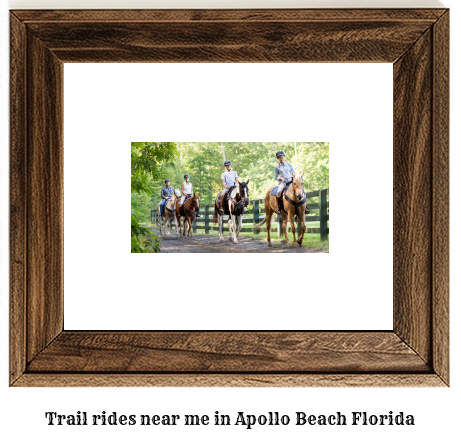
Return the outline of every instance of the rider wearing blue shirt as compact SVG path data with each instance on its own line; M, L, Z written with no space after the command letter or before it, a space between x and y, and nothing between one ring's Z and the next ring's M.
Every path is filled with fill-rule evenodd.
M161 193L162 200L160 204L160 215L162 216L163 214L165 205L168 199L171 198L174 192L174 188L170 186L170 180L166 178L165 183L167 185L162 188Z

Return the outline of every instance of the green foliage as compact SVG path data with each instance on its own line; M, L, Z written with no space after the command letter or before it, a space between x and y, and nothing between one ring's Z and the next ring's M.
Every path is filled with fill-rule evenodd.
M132 175L137 173L150 175L153 180L157 180L163 177L162 167L161 164L172 162L177 158L178 154L176 146L174 142L131 142L131 171Z
M274 179L274 169L278 162L275 156L276 152L281 149L285 150L287 161L292 163L297 173L305 172L305 191L312 191L329 187L329 144L325 142L297 142L297 159L293 142L223 142L226 159L230 159L233 163L232 167L238 174L240 180L250 180L250 195L251 199L263 198L270 187L279 184ZM178 159L174 162L164 166L164 176L171 180L171 185L176 188L181 186L184 174L189 172L195 192L201 192L202 204L213 203L217 195L222 189L221 176L224 171L224 160L221 142L185 142L177 143ZM153 183L153 190L154 204L160 199L160 192L164 184L162 179Z
M137 253L156 252L160 252L160 239L149 229L141 225L140 221L148 221L150 213L150 209L154 206L151 199L155 183L164 177L164 168L167 168L174 163L178 156L178 152L175 143L171 142L131 142L131 252Z
M150 180L155 181L159 180L163 178L163 167L173 162L177 158L178 154L176 146L173 142L162 142L158 143L150 142L131 142L131 191L137 193L144 192L148 194L152 194L151 188L148 183Z
M133 210L131 213L131 253L139 253L160 252L160 240L158 236L153 233L151 229L143 226L139 223L135 214Z

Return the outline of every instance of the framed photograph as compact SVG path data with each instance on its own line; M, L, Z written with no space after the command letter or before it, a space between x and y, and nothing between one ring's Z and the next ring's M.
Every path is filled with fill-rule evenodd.
M133 223L131 253L304 253L328 253L329 189L329 144L325 142L215 142L188 141L184 142L131 142L132 187L131 203Z
M10 263L11 291L10 314L10 386L449 386L449 113L449 13L448 9L304 9L298 10L11 10L11 76ZM283 328L279 329L194 329L174 330L167 326L152 330L64 330L64 303L66 299L64 280L64 65L85 63L223 63L234 64L387 63L393 66L393 329L372 331L342 329L328 330ZM371 293L375 285L370 278L368 285Z

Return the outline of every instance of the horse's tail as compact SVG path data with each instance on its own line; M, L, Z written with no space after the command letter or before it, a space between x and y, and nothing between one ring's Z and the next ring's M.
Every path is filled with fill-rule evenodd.
M213 223L216 224L218 223L218 212L216 204L216 203L215 201L215 206L213 214Z
M254 228L258 228L260 227L267 222L267 217L265 217L263 221L261 223L254 225Z

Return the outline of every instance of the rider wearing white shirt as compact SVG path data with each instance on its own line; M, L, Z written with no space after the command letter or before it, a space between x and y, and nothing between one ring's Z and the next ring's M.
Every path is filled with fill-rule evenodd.
M192 183L189 182L190 177L188 173L184 175L185 182L182 183L181 188L182 195L180 200L179 202L179 206L183 205L185 200L192 196L193 196L193 190ZM198 215L197 213L197 217L200 217L199 213Z
M223 204L225 194L232 188L235 186L238 181L238 176L236 172L231 170L232 162L228 160L224 162L226 170L222 175L222 185L225 189L222 191L221 195L220 210L219 208L220 213L224 213Z

